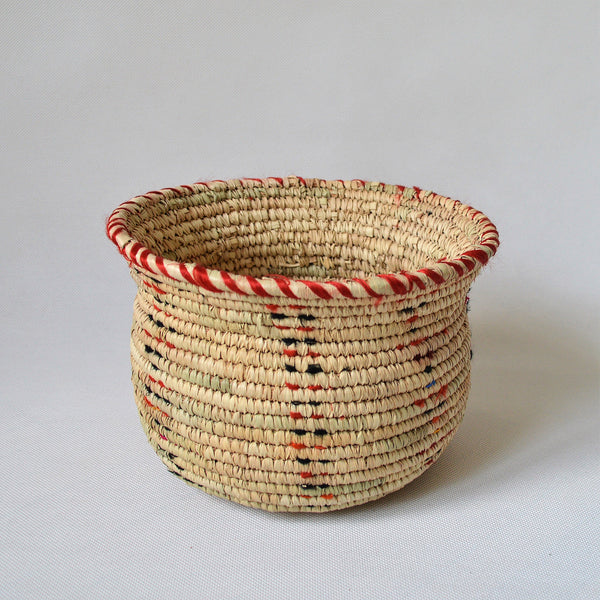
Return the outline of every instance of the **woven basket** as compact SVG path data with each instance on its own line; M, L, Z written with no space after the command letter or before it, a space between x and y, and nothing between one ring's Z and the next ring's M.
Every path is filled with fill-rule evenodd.
M377 499L406 485L433 464L453 437L463 417L470 384L470 333L465 302L470 284L499 246L497 230L481 212L452 199L418 189L359 180L331 181L292 177L204 182L146 193L120 205L107 221L107 233L128 262L137 287L131 341L132 379L142 424L152 446L172 473L209 493L270 511L325 511L339 509Z

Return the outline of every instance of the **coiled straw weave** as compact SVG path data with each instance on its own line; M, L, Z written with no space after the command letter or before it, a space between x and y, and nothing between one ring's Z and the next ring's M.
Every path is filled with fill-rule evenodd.
M434 463L456 432L463 416L470 385L470 333L466 311L467 292L473 280L498 247L497 230L482 213L457 201L421 189L361 181L330 181L290 177L204 182L152 192L123 203L109 218L106 232L128 262L137 287L131 341L132 379L141 420L150 443L171 472L209 493L270 511L323 511L339 509L373 500L404 486Z

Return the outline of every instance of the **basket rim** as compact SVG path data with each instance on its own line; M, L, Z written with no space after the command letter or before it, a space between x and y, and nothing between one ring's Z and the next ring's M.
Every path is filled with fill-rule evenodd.
M358 179L348 180L330 180L291 176L283 178L276 177L202 181L191 184L151 191L123 202L111 214L106 223L106 234L130 265L149 274L177 282L191 284L204 294L232 293L239 296L282 297L293 299L316 299L327 300L339 298L353 299L373 297L377 302L388 296L404 296L416 290L424 292L459 279L482 268L497 251L499 240L497 229L483 213L466 204L417 187L408 187ZM480 231L479 243L466 248L459 256L442 258L418 270L375 274L365 278L342 278L326 280L291 278L277 273L256 277L208 268L201 264L175 261L156 254L133 237L128 228L129 218L149 203L211 191L222 191L242 188L293 187L313 188L334 185L346 189L375 191L408 196L417 203L433 195L454 203L454 208L472 219Z

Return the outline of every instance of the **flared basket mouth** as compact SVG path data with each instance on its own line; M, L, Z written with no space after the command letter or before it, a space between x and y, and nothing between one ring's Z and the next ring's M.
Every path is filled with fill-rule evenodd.
M463 203L419 188L373 182L312 179L291 176L283 178L217 180L152 191L122 203L109 217L105 230L132 268L164 281L192 285L202 294L234 294L242 296L277 297L312 299L376 298L422 293L476 272L495 254L499 244L497 229L483 213Z

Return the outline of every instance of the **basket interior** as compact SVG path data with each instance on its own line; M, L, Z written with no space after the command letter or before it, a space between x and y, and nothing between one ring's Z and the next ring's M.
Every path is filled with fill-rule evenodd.
M301 186L296 188L272 188L213 191L166 199L146 206L131 219L129 225L132 236L156 254L175 261L201 264L208 268L257 277L278 273L293 278L321 279L367 277L375 274L421 269L442 258L456 257L479 241L481 232L460 206L434 195L429 201L381 192Z

